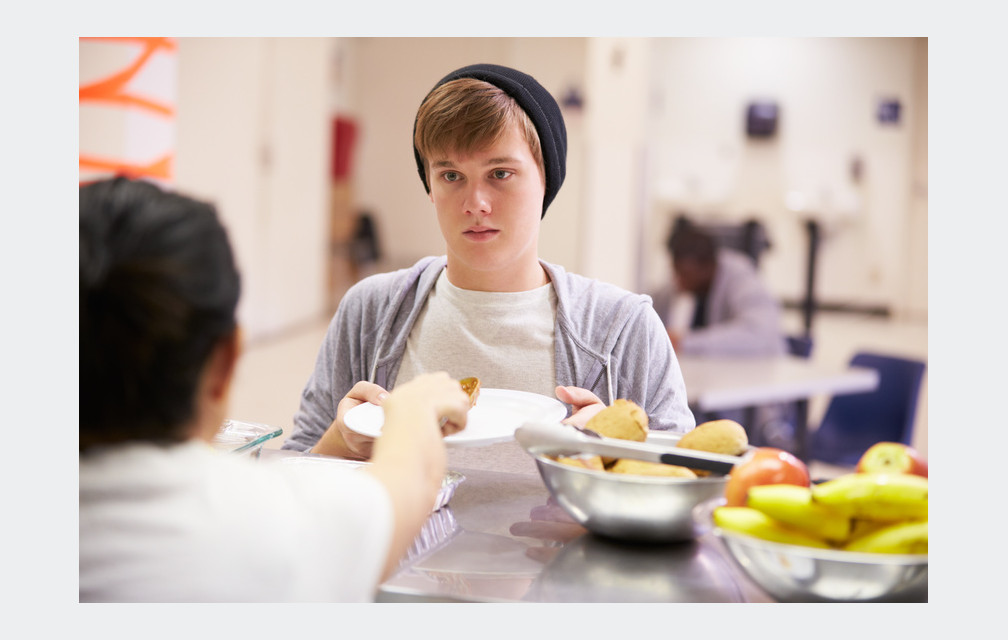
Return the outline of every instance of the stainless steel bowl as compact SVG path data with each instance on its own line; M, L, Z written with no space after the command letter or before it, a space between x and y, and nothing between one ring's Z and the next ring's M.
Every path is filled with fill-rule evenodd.
M688 540L699 537L708 526L696 523L691 512L699 504L715 497L723 497L727 476L713 476L693 479L689 478L638 476L591 470L558 463L550 457L570 452L542 447L531 452L545 485L559 505L577 522L593 533L616 539L634 541L669 542Z
M712 524L713 509L723 503L723 499L716 499L698 506L695 516L699 523L710 525L712 533L722 541L735 561L752 580L776 599L787 602L869 602L873 601L914 602L927 601L928 564L927 555L906 555L850 552L839 550L815 548L771 542L736 532L726 531Z

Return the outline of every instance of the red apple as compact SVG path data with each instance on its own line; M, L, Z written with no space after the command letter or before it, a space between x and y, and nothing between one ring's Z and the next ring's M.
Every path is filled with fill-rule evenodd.
M776 448L762 447L756 450L751 458L733 468L729 475L725 490L726 506L745 506L750 486L773 484L791 484L806 487L810 485L810 478L807 467L800 459L788 452Z
M855 470L860 473L878 473L882 472L911 474L928 477L928 462L912 447L898 442L879 442L867 449L857 463Z

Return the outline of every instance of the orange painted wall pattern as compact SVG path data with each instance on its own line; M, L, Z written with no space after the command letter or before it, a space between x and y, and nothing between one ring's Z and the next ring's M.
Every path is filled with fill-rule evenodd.
M116 38L80 38L79 41L99 41L109 43L121 43L135 48L139 45L137 56L122 68L105 77L79 86L79 105L98 104L122 110L140 110L156 116L171 120L175 118L175 105L137 92L130 84L145 68L156 53L165 52L175 55L178 46L173 38L120 37ZM101 157L83 152L79 153L79 170L82 174L95 172L112 175L120 174L140 178L150 178L161 181L170 181L173 176L174 150L170 150L147 162L137 162L115 157Z

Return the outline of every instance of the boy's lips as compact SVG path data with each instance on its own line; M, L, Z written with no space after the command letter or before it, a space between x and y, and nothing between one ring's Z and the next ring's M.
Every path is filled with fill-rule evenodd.
M499 232L499 230L483 226L476 226L466 229L462 234L469 239L479 241L489 240L496 236Z

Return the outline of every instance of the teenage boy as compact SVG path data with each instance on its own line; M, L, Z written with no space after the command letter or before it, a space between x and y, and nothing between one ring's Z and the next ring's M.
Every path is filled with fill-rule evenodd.
M423 258L410 268L364 278L347 292L332 321L294 418L294 430L283 447L353 458L368 458L374 440L346 428L342 417L351 408L367 400L380 405L386 391L428 370L443 370L456 377L476 376L484 388L504 388L554 396L572 408L567 421L579 425L617 398L631 399L647 411L652 429L686 431L695 427L679 365L665 330L648 297L572 273L538 258L539 225L564 180L567 142L565 125L557 102L534 78L512 68L478 63L454 71L439 81L421 103L414 123L414 150L419 176L433 204L446 246L446 255Z

